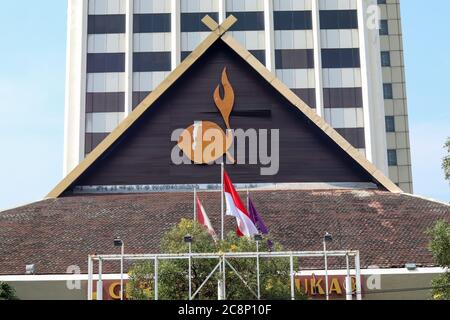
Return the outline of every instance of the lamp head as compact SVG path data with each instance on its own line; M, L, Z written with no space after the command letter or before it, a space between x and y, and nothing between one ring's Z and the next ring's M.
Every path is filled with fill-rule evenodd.
M254 240L257 242L259 242L263 240L263 236L260 234L255 234L254 236Z
M36 273L36 271L35 264L29 264L31 265L26 265L26 269L25 274L28 275L35 275Z
M327 232L324 237L324 241L328 243L332 242L333 240L333 239L332 235Z
M184 238L184 242L187 243L192 243L193 241L193 237L190 235L186 235Z
M114 245L115 247L119 247L123 246L123 242L120 237L116 237L114 240Z

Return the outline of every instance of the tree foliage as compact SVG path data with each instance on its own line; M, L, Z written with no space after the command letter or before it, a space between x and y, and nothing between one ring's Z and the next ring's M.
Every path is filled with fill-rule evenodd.
M193 236L192 253L237 252L256 252L255 242L247 238L239 238L233 233L229 233L223 241L215 243L204 227L191 220L183 220L162 238L161 247L163 253L188 253L188 245L183 241L185 234ZM283 258L260 260L261 298L266 299L290 299L290 266L289 259ZM159 298L167 300L188 300L189 285L188 260L174 260L172 261L161 261L159 265L158 280ZM130 280L127 285L127 297L136 300L154 299L154 261L148 261L135 264L129 273ZM253 294L227 264L226 269L226 287L227 299L233 300L256 299ZM194 259L192 263L192 291L194 294L218 263L218 259ZM256 273L256 259L229 259L229 261L255 293L257 286ZM217 300L218 280L223 277L217 271L201 290L196 299L205 300ZM266 240L260 243L260 251L268 251L269 247ZM271 249L278 251L282 250L281 245L275 243ZM296 299L302 299L306 297L300 292L296 290Z
M444 170L446 180L450 181L450 138L448 138L444 146L447 152L447 155L444 157L442 166Z
M440 221L431 229L428 232L432 239L429 246L433 254L435 260L437 264L444 268L450 268L450 223L444 220ZM450 273L448 272L433 280L433 297L438 300L450 300Z
M16 300L18 299L16 296L15 290L8 284L4 282L0 282L0 300Z

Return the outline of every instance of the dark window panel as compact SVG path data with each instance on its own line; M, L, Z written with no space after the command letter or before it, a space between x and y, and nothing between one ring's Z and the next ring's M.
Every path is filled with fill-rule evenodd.
M388 159L388 165L391 166L396 166L398 165L397 150L393 149L387 151Z
M382 35L389 35L389 29L388 20L380 20L380 27L379 34Z
M383 87L384 99L393 99L393 85L390 83L385 83L384 85L383 83Z
M320 29L357 29L358 27L357 10L320 10Z
M181 54L181 61L182 61L186 58L188 57L191 52L192 51L182 51Z
M86 113L103 112L124 112L125 106L125 94L122 92L115 92L111 93L87 93L86 98Z
M152 92L143 92L135 91L137 92L133 92L132 97L133 110Z
M316 108L316 93L314 87L313 89L309 88L310 89L291 89L293 92L307 104L312 108Z
M314 51L310 49L291 49L287 50L286 49L282 50L275 50L275 61L276 69L305 69L314 68Z
M265 65L266 61L265 50L250 50L249 52L254 56L264 65Z
M146 33L167 32L171 32L171 17L170 13L161 13L159 14L134 14L133 25L134 33Z
M362 92L362 88L323 88L324 98L324 108L362 108L363 106Z
M125 15L88 15L88 34L99 34L120 33L125 33L126 27L126 20Z
M360 54L359 49L322 49L322 68L360 68Z
M387 67L391 66L391 59L390 52L388 51L384 51L382 52L381 53L381 61L382 67Z
M312 29L312 15L311 11L274 11L274 30L308 30Z
M212 18L217 22L218 22L218 14L217 12L213 12L211 13L181 13L181 32L208 32L212 31L201 21L206 15L208 15Z
M386 128L386 132L394 132L396 131L395 122L395 117L393 116L386 116L385 119Z
M364 128L339 128L335 130L344 137L354 148L361 149L365 148L365 135Z
M91 53L87 55L87 73L96 73L117 72L125 72L125 53Z
M171 52L141 52L139 53L133 53L133 72L142 72L163 71L171 71Z
M228 12L227 17L231 15L235 16L239 20L231 27L230 31L255 31L264 30L264 12L257 11L259 12Z
M109 134L110 133L86 133L85 136L85 154L86 156L96 148Z

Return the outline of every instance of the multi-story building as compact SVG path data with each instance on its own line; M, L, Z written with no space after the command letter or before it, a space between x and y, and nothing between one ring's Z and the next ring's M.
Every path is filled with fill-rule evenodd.
M220 23L232 13L238 20L231 34L343 136L406 192L412 192L411 162L410 158L399 0L156 0L69 0L68 15L68 48L66 104L65 173L69 172L109 134L140 102L150 92L208 35L209 30L200 20L207 14Z

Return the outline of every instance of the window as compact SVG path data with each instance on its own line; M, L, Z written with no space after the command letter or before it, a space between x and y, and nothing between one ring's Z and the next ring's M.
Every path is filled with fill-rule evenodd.
M380 32L379 30L380 35L389 35L389 31L388 22L387 20L381 20L380 23Z
M322 49L322 68L360 68L360 54L359 49Z
M133 23L133 29L134 33L150 33L167 32L171 32L171 18L170 14L134 14Z
M390 52L388 51L384 51L382 52L381 53L381 61L382 67L390 67L391 65L391 59Z
M121 72L125 72L125 53L88 53L87 56L87 73L100 73Z
M397 166L397 151L395 150L388 150L387 154L388 156L388 165L391 166Z
M320 10L320 29L357 29L358 27L357 10Z
M383 84L384 99L393 99L393 89L392 84Z
M312 29L312 15L311 11L274 11L274 30L308 30Z
M247 31L264 30L265 26L264 19L264 12L227 12L227 16L234 15L238 19L236 23L231 27L230 31ZM203 18L204 14L200 17Z
M125 33L126 27L126 15L89 15L88 20L88 34L108 34Z
M386 116L385 120L386 124L386 132L395 132L395 118L392 116Z

